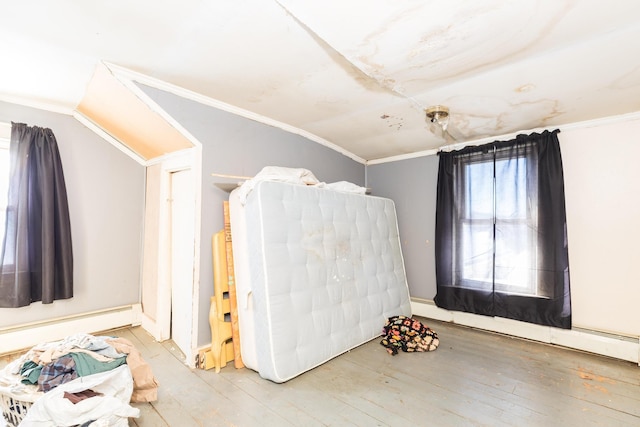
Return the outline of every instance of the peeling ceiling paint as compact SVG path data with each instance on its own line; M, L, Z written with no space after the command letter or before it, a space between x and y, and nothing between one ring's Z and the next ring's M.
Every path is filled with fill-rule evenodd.
M450 107L449 133L460 142L640 111L640 1L620 0L608 4L592 0L556 0L409 1L369 0L302 2L290 0L199 0L79 2L71 0L25 0L18 2L3 2L0 38L3 42L3 63L9 65L0 67L0 98L70 111L77 108L89 90L92 76L102 60L284 124L338 146L363 159L370 160L434 149L450 143L430 132L423 109L438 103Z

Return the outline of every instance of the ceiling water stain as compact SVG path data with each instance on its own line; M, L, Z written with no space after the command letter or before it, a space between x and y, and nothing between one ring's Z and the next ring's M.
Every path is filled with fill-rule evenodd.
M513 46L509 51L495 50L494 53L495 57L482 58L478 57L476 63L470 63L469 66L458 69L459 70L448 69L446 75L434 73L435 69L441 63L446 64L450 59L446 56L442 56L437 60L422 64L414 64L412 68L432 69L429 78L422 78L418 77L406 80L406 83L417 83L423 85L423 90L430 87L434 87L441 82L448 81L463 77L467 77L478 74L487 69L503 63L509 59L515 57L521 57L544 39L547 34L551 33L572 6L571 4L567 4L564 8L549 16L547 20L538 28L536 34L532 36L522 44L518 46ZM443 40L455 39L452 35L451 26L444 29L426 34L421 38L420 42L439 47ZM449 43L444 43L443 51L446 52L446 45ZM417 54L414 52L411 54L415 57Z
M535 90L535 85L530 83L526 83L528 84L525 84L516 88L515 91L516 92L520 93L524 93L532 91L534 88Z
M560 110L559 105L559 101L557 100L544 100L552 104L551 111L545 116L541 119L541 123L546 124L554 118L555 118L565 113L564 111Z
M394 95L398 95L388 86L395 81L385 81L384 83L366 73L352 62L340 52L337 50L321 37L284 6L277 2L280 7L307 32L316 43L326 52L329 57L358 83L365 89L376 92L386 92Z
M394 129L399 130L403 127L404 123L404 118L400 117L396 117L385 114L384 114L380 116L381 119L386 120L387 124L387 126L391 128L396 128Z

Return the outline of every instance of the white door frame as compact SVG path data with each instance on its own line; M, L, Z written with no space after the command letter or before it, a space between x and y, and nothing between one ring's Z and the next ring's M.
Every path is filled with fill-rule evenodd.
M145 240L156 239L157 247L150 248L149 245L145 245L143 276L143 289L155 293L156 297L151 310L145 309L145 294L141 298L143 305L142 325L158 342L171 338L171 218L170 214L171 180L172 173L188 169L192 170L194 197L192 207L194 215L193 269L192 300L191 347L183 350L186 358L185 363L191 367L195 367L195 356L197 352L199 300L200 233L201 169L200 165L201 147L195 147L164 158L159 162L160 166L159 181L158 200L147 200L146 209L157 209L156 215L145 215ZM150 316L148 312L155 312L155 316Z
M169 205L171 214L170 219L170 241L171 306L171 337L176 346L184 353L187 359L192 359L193 323L193 303L198 297L194 292L193 281L195 248L194 244L195 232L195 196L193 192L193 177L191 168L175 171L170 174L170 191L171 197Z

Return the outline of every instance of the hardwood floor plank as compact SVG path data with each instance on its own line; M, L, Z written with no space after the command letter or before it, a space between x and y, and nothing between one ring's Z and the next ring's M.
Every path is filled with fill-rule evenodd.
M133 404L142 411L139 418L130 420L130 426L239 426L243 427L298 426L404 426L411 425L470 426L640 426L640 368L635 364L442 322L422 319L439 333L441 346L432 353L402 353L391 357L376 339L356 348L282 384L265 380L249 369L235 369L231 363L219 373L188 368L181 353L171 341L159 343L140 327L111 331L107 334L128 338L140 351L160 383L157 402Z
M300 420L304 420L304 425L348 425L352 424L348 419L351 409L325 391L308 386L308 378L299 377L283 384L276 384L261 378L254 372L244 368L244 375L252 376L253 378L234 383L244 391L257 397L271 408L277 408L281 417L293 425L299 425ZM371 419L365 414L357 414L364 418Z
M358 363L353 363L348 360L349 354L347 353L317 368L310 373L315 377L318 386L329 390L354 407L364 412L374 414L378 420L392 419L399 423L421 423L434 417L459 417L439 407L432 407L422 400L420 395L412 391L410 387L396 383L390 379L386 373L374 372L368 366ZM367 344L362 348L367 348L371 344Z
M150 427L168 427L169 425L167 421L161 416L151 403L132 403L132 406L138 408L140 411L140 417L130 419L129 426Z
M589 354L498 335L490 341L502 341L498 348L499 352L492 354L493 363L482 362L482 377L499 377L496 381L508 386L515 385L514 393L526 393L523 404L527 405L538 404L548 396L552 397L540 409L557 407L558 413L564 413L569 408L574 407L587 416L580 419L572 418L573 422L599 425L604 420L611 419L610 424L624 423L633 425L638 422L636 416L638 389L629 387L627 383L621 383L622 388L618 387L610 390L599 389L600 393L585 392L583 377L578 375L578 370L582 371L581 366L589 366L597 371L603 367L608 369L615 365L618 372L627 371L632 383L640 374L638 367L632 364ZM483 332L471 330L466 331L477 335L471 342L482 342ZM602 405L617 409L613 411L603 410ZM463 377L470 377L473 373L466 371ZM605 393L609 399L606 403L602 398ZM519 359L521 363L509 363ZM455 332L466 332L463 328ZM628 398L629 393L636 396ZM620 402L619 406L615 408L616 402Z
M568 407L578 407L587 414L576 419L588 425L601 424L592 420L595 413L601 421L609 419L613 425L618 422L630 424L637 422L637 417L630 417L622 410L606 413L596 404L570 391L573 387L570 383L564 389L556 387L564 382L562 377L539 384L539 377L548 380L548 375L541 374L522 363L513 363L519 359L526 360L531 346L542 347L537 343L517 341L516 349L506 348L514 345L513 338L498 336L488 337L481 331L451 329L444 325L440 348L434 353L403 353L389 359L397 363L393 366L374 355L376 351L368 351L368 344L355 350L350 353L367 352L358 355L359 361L365 360L378 371L383 370L411 387L411 381L420 381L413 386L437 397L442 393L451 393L450 401L473 401L472 408L487 411L487 407L495 406L498 412L488 412L489 416L510 424L511 418L502 414L516 414L534 425L544 425L555 420L547 415L556 405L558 414ZM577 355L564 349L551 348L546 350L568 355L573 360ZM520 389L531 391L531 396L519 397L512 393ZM608 360L578 352L580 357L596 358L602 362ZM637 367L622 364L622 368L633 368L632 375L638 375ZM500 350L486 357L491 352L483 351L492 346ZM462 414L466 412L465 406L451 409ZM631 400L625 403L631 408L638 408ZM538 404L546 396L550 396L549 402ZM446 402L437 402L442 408L448 408ZM441 387L446 390L433 389L429 384ZM469 347L469 351L464 350L465 345ZM470 337L471 333L479 336ZM482 417L475 420L482 422Z
M296 406L288 396L291 392L291 384L276 384L261 378L254 372L247 369L243 369L232 374L222 373L230 383L239 388L253 398L261 402L272 411L278 414L280 418L279 422L274 423L274 425L313 426L319 426L323 425L320 421L314 418Z

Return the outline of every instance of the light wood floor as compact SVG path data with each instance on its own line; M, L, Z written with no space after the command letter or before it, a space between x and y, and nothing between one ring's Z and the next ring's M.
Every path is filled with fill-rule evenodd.
M420 319L439 333L441 344L437 351L429 353L401 353L396 356L388 355L377 339L340 356L283 384L277 384L261 379L257 373L247 369L236 370L231 363L219 373L188 368L172 342L157 343L140 327L118 330L109 333L130 339L142 353L160 383L158 402L134 405L141 410L140 418L130 420L130 426L261 426L593 426L640 426L640 368L635 364L430 320Z
M130 422L132 426L408 426L640 426L640 368L635 364L430 320L421 319L440 335L441 345L435 352L388 355L377 339L340 356L283 384L277 384L261 379L257 373L247 369L238 370L228 365L220 373L186 368L172 342L156 343L141 327L114 332L133 341L151 366L160 383L158 402L139 405L141 417Z

